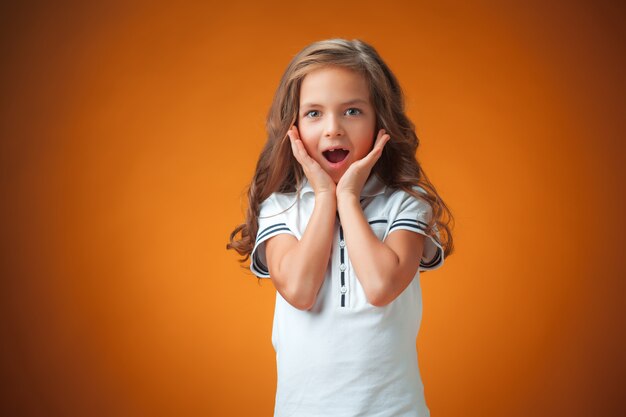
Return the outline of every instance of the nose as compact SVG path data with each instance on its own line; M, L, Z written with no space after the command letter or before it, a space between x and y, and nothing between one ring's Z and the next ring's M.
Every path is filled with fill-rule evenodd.
M344 133L343 130L340 119L338 116L330 114L326 119L326 123L324 129L324 134L326 137L330 137L342 135Z

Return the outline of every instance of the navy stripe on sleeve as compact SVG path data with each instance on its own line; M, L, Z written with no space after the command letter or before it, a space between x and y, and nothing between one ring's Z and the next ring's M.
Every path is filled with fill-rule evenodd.
M442 257L442 250L438 247L437 246L437 251L435 256L431 261L427 262L420 262L420 265L425 268L430 268L436 265L441 261Z
M406 219L396 219L392 224L390 228L390 230L400 225L412 226L421 229L419 230L424 230L427 225L427 223L417 220L408 218ZM409 223L407 224L404 223Z
M408 228L408 229L425 235L430 238L440 246L442 246L436 236L428 236L425 232L425 228L427 227L427 223L418 220L412 219L396 219L392 224L389 230L390 233L394 228L402 226ZM437 246L436 248L437 250L435 255L432 260L426 262L420 261L420 266L423 268L431 268L435 266L441 262L442 258L442 249Z
M271 226L269 226L264 229L258 233L257 241L261 240L268 235L274 233L278 231L290 231L290 230L286 225L286 223L278 223Z
M264 230L259 231L257 235L256 246L258 251L258 245L262 243L263 240L281 232L289 232L290 234L294 234L285 223L277 223L262 229ZM269 277L269 270L267 266L262 263L258 256L258 253L255 249L254 255L252 261L252 268L257 272L264 276Z
M268 269L259 259L256 252L255 251L253 267L259 272L263 274L268 275L269 273Z

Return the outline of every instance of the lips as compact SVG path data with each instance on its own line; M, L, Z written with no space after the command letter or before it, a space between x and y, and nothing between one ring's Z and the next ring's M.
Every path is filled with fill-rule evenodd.
M330 149L326 151L323 152L324 157L330 162L333 163L337 163L343 161L347 156L349 152L348 150L341 148L337 148L335 149Z

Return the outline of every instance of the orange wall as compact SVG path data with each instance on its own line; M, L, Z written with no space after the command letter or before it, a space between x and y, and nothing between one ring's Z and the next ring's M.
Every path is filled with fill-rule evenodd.
M275 290L238 266L236 253L224 250L230 231L243 220L245 191L264 140L264 118L283 69L296 52L311 41L332 37L360 38L375 45L406 89L408 112L422 141L418 156L456 218L456 252L440 270L423 274L424 318L417 345L429 408L434 416L619 415L626 363L623 354L625 274L624 253L624 42L623 10L596 2L497 2L468 5L462 1L430 2L254 2L229 1L224 5L193 4L170 6L121 2L2 6L0 122L2 278L0 292L0 362L4 379L2 416L271 416L276 381L274 355L270 339Z

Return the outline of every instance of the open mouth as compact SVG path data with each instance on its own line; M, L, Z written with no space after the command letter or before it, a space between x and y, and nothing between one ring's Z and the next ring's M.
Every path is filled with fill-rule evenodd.
M324 156L329 162L333 163L337 163L343 161L347 156L349 152L349 151L344 149L338 148L339 149L334 149L322 152Z

